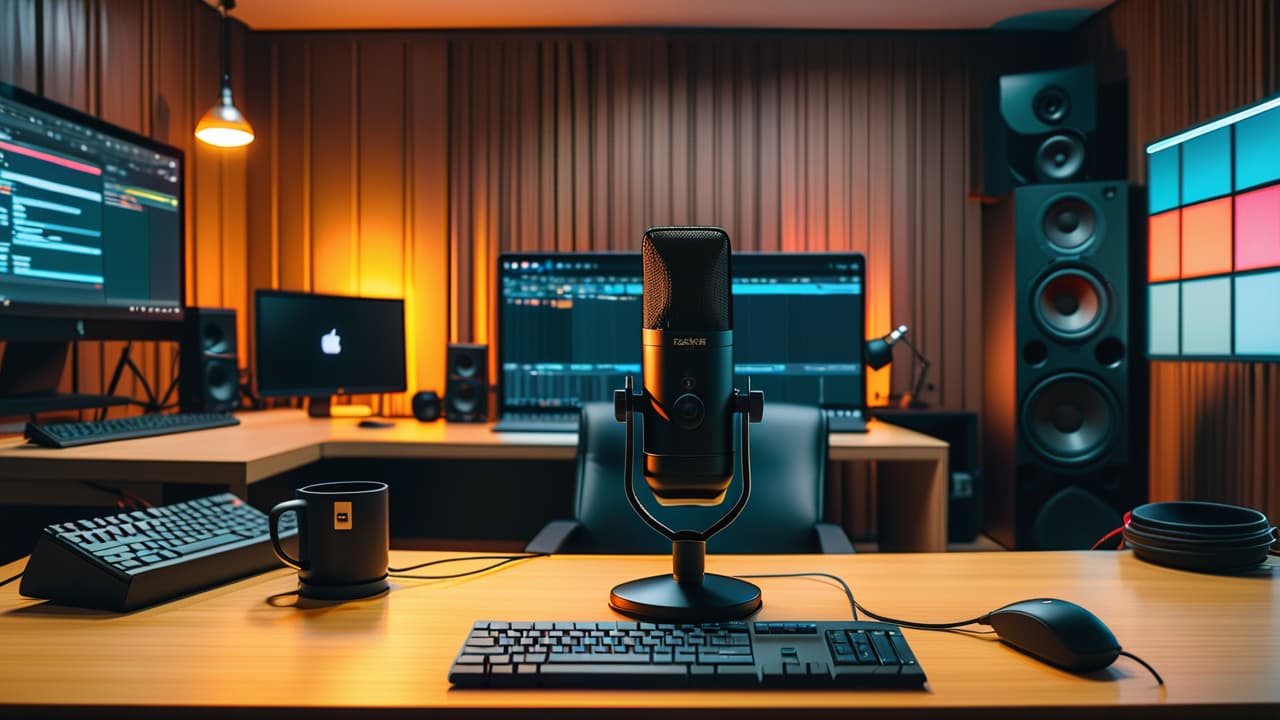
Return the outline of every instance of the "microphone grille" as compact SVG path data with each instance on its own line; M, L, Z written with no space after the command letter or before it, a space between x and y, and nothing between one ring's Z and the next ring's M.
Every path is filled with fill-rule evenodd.
M732 329L732 309L730 287L730 240L724 229L710 227L665 227L646 230L642 243L643 281L643 327L647 329L694 331L723 331Z

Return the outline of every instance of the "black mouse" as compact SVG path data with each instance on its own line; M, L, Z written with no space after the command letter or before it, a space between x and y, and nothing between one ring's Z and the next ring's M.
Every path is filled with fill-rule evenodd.
M384 428L389 428L394 426L393 422L380 421L371 419L365 419L358 422L358 427L365 428L375 428L379 429Z
M1047 663L1073 672L1088 672L1109 666L1122 651L1112 631L1096 616L1081 606L1059 599L1038 598L1012 603L991 612L979 621L983 624L990 625L1004 643Z

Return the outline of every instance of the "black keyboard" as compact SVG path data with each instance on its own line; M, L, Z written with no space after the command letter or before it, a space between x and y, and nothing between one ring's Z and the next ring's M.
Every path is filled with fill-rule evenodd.
M852 408L826 408L825 412L827 416L829 432L841 432L864 433L868 431L865 414L862 409Z
M43 529L25 569L20 588L21 594L69 605L117 611L125 611L160 602L281 565L270 545L267 515L229 492L181 503L51 525ZM286 550L296 554L296 513L287 513L281 517L281 536L289 538Z
M927 679L898 626L876 622L850 621L798 622L734 622L691 624L659 624L635 622L507 622L481 621L474 624L449 673L449 681L460 687L518 688L543 687L616 688L620 687L701 688L828 688L919 689Z
M503 414L493 428L493 432L577 432L579 428L579 415L575 412L560 412L556 413L536 412L508 412Z
M173 414L154 414L87 422L65 422L45 424L27 423L24 435L29 441L46 447L63 448L89 444L239 425L240 421L232 415L217 413L177 413Z

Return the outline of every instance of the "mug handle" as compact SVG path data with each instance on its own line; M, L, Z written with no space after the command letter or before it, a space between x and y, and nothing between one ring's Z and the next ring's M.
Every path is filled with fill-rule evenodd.
M305 560L294 559L285 552L282 546L279 531L279 519L285 512L296 511L299 538L305 530L305 510L307 506L306 501L302 499L294 499L279 503L269 512L269 532L274 552L279 559L287 566L300 570L308 570L309 562Z

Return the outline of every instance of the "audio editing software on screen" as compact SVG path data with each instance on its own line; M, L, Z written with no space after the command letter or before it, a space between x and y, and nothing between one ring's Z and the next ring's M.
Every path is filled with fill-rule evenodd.
M642 284L640 255L636 253L508 254L500 258L499 357L505 410L572 410L589 401L609 401L629 373L639 382L641 367ZM733 255L735 384L745 390L747 378L771 400L861 408L865 394L862 364L864 262L861 255L849 253L780 255L743 253Z
M1280 195L1280 100L1279 96L1148 146L1149 219L1149 320L1148 355L1154 359L1190 358L1251 360L1280 359Z

